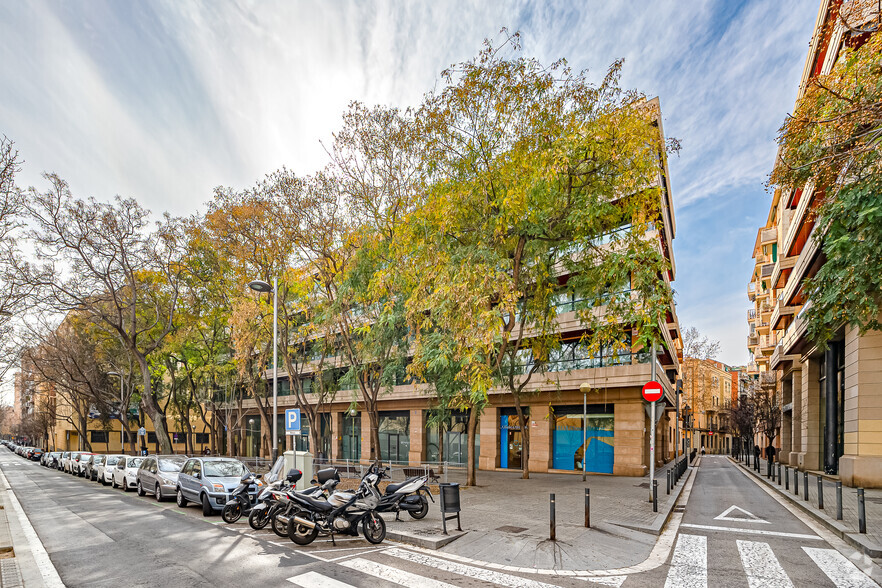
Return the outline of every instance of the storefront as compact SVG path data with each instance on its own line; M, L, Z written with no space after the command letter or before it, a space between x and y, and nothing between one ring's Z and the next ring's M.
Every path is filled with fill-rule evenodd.
M500 409L499 425L500 437L500 467L508 469L523 469L523 453L522 424L519 419L515 407ZM525 420L529 423L529 410L525 407L523 412Z
M408 463L410 443L409 431L410 419L408 411L387 411L379 413L379 429L380 459L385 462L402 463Z
M457 411L445 422L428 425L426 436L427 444L426 459L430 462L448 462L453 464L466 465L468 457L468 412ZM480 436L476 434L476 454L480 455Z
M361 415L357 413L354 417L347 412L342 415L341 453L340 458L344 460L355 461L359 460L361 456Z
M613 474L614 456L614 417L612 405L588 405L587 410L587 421L582 406L554 406L552 426L552 469L571 470L581 471L585 460L585 472ZM583 433L583 428L587 423L587 428Z

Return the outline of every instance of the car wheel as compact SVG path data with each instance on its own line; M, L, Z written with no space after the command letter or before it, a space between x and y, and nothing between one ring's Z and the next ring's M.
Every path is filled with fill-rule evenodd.
M162 502L164 498L162 494L160 485L158 484L157 484L154 492L155 498L157 502Z
M202 496L202 514L206 517L210 516L214 514L214 510L211 505L208 496L204 493Z
M188 502L185 498L180 488L177 488L176 499L177 506L183 508L187 506Z
M137 483L137 495L139 496L143 496L147 493L143 490L140 480Z

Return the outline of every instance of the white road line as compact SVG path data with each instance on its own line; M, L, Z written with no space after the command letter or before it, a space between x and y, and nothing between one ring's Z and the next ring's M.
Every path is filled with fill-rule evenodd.
M707 540L706 536L680 534L672 556L671 565L666 579L665 588L696 588L707 587L708 583L707 568Z
M608 586L612 586L616 588L620 588L624 582L627 578L627 576L612 576L608 577L588 578L580 578L592 583Z
M552 585L541 582L490 570L461 564L431 556L421 554L398 548L392 548L381 553L415 563L460 575L512 588L559 588Z
M824 540L816 535L769 531L754 529L748 529L696 524L681 523L681 527L704 530L731 532L738 533L780 537L809 540Z
M49 588L64 588L64 584L37 534L11 488L4 474L0 470L0 482L7 492L7 496L16 514L18 521L27 540L33 557L43 579L45 586Z
M390 566L360 558L356 558L339 563L341 565L362 573L373 576L380 579L404 586L416 588L456 588L452 585L445 582L425 577Z
M737 545L743 566L747 576L749 588L793 588L793 584L780 564L768 543L738 540Z
M842 554L836 550L804 547L802 548L838 588L877 588L878 585Z
M287 579L287 581L303 588L353 588L352 584L342 582L314 571L310 571Z

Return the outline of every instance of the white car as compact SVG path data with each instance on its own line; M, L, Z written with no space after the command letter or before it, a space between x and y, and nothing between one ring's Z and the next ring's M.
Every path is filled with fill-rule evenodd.
M124 455L116 454L107 456L104 462L96 467L97 475L97 481L104 485L112 483L112 475L115 468L120 459L125 457Z
M115 487L119 486L125 491L136 488L137 482L137 472L144 457L121 456L115 467L112 470L112 486Z
M80 453L78 459L74 462L71 463L71 473L76 476L83 477L85 472L86 466L90 458L96 454L92 453L84 452Z

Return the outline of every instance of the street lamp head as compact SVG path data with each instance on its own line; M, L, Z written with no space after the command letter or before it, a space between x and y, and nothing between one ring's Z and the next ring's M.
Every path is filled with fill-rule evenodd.
M273 288L270 284L264 281L260 280L254 280L256 281L249 282L248 285L251 289L258 292L265 293L272 292Z
M591 392L591 388L592 389L590 385L586 383L582 383L580 386L580 391L584 394Z

